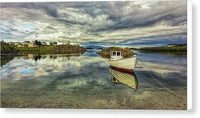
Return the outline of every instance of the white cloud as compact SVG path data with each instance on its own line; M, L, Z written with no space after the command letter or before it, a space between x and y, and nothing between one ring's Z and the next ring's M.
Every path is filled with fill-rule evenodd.
M23 3L3 4L1 9L0 7L2 26L1 24L1 29L3 30L1 39L11 38L13 39L16 35L15 39L26 40L69 40L72 42L78 41L83 42L95 41L116 42L121 42L127 40L136 38L153 36L164 35L169 35L177 33L187 33L186 9L186 1L131 1L129 2L92 2L86 3L82 2L74 3L33 3L35 4ZM24 30L19 27L23 24L34 24L34 29L28 30ZM3 33L7 31L12 32L13 37ZM17 37L20 35L19 39Z

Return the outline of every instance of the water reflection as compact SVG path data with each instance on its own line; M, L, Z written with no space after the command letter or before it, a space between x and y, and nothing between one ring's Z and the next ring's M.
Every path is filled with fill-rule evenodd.
M2 66L0 71L1 77L2 107L10 107L43 108L41 107L48 108L117 108L124 109L122 108L135 109L186 109L186 102L173 95L158 82L160 82L178 95L187 96L187 78L186 73L187 61L185 57L172 57L167 55L157 54L138 53L139 62L135 71L137 75L119 72L110 68L104 63L105 59L95 53L99 50L90 50L80 56L76 55L51 54L49 55L36 55L30 54L26 56L17 56L9 62ZM148 73L149 71L158 81L152 78ZM137 93L133 91L137 89ZM111 74L113 78L110 78ZM112 79L112 83L110 79Z
M172 52L168 51L155 51L141 50L136 51L138 50L134 50L134 52L144 53L149 54L147 53L152 54L160 54L167 55L173 57L186 57L187 56L187 52L183 51L170 51Z
M111 78L112 82L116 83L120 83L125 85L135 90L137 90L138 86L138 81L136 76L135 73L131 73L133 74L129 73L121 72L114 69L110 67L109 70L109 71L111 74Z
M13 56L9 57L2 57L1 55L1 66L5 65L6 64L11 61L14 57Z
M76 56L80 56L80 54L50 54L46 55L34 54L28 54L26 55L13 57L12 59L25 59L23 60L34 59L36 61L40 60L41 59L47 59L45 58L52 59L57 59L59 57L64 58L68 60L71 58L69 57Z

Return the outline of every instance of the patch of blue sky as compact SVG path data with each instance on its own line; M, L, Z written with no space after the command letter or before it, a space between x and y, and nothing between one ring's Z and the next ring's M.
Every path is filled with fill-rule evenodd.
M20 26L20 29L28 31L31 31L35 29L35 28L34 24L24 24Z

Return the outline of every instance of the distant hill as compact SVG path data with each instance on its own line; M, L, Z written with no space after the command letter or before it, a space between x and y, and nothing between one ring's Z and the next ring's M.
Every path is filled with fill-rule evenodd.
M92 45L87 45L89 46L85 46L84 48L89 49L104 49L106 47Z

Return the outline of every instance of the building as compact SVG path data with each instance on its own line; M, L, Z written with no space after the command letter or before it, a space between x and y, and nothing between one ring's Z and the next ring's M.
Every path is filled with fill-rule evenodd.
M21 43L19 43L18 42L17 47L23 47L25 46Z
M47 43L45 42L41 42L42 46L47 46Z
M30 43L30 41L25 41L22 43Z
M50 42L50 45L57 45L57 42Z
M47 45L50 45L50 42L46 42Z
M28 46L29 47L37 47L39 46L33 43L29 43Z
M72 43L69 41L63 41L62 44L65 45L70 45Z

